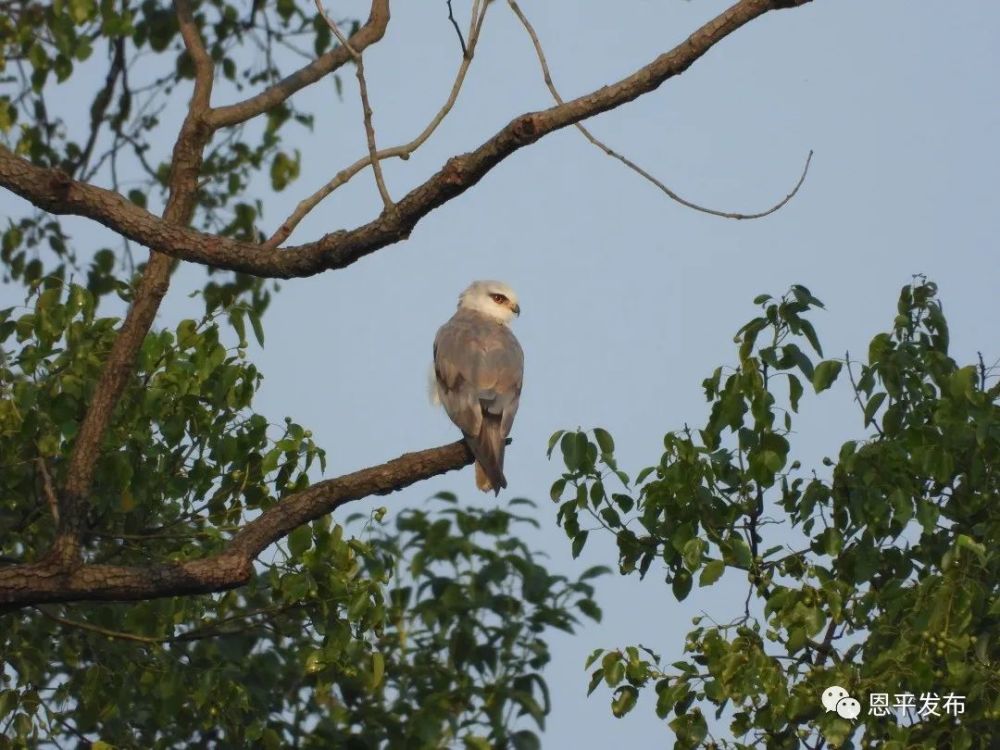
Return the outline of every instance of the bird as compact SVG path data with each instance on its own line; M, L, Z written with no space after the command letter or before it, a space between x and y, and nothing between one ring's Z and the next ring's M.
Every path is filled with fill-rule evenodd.
M456 313L436 332L433 349L432 400L442 405L452 421L461 431L475 458L476 486L484 492L494 491L495 496L508 485L503 470L506 441L518 409L523 379L523 350L508 324L521 312L516 293L505 283L491 279L474 282L460 294Z

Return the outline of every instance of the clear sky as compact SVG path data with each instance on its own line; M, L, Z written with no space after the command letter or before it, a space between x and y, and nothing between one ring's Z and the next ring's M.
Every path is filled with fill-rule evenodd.
M616 437L620 463L632 472L658 461L663 433L705 418L701 379L734 357L732 333L755 313L750 300L760 291L779 295L792 283L806 284L828 307L813 318L828 355L864 354L871 335L891 325L898 289L917 272L939 282L957 359L971 362L977 350L999 357L1000 273L995 236L999 227L1000 5L993 1L818 0L805 7L766 15L726 39L686 73L648 96L588 123L596 133L690 199L725 211L760 211L788 193L810 148L816 152L804 188L784 210L757 222L734 222L685 210L568 130L547 137L499 166L476 187L423 220L407 242L378 252L348 269L283 284L265 318L266 348L251 353L266 377L256 407L277 422L287 413L309 427L328 452L328 477L455 439L456 429L427 400L427 373L434 332L452 313L458 293L474 278L500 278L519 291L523 313L515 325L526 359L524 392L507 459L508 495L535 498L542 530L531 541L547 551L555 568L571 574L616 559L612 540L592 541L575 562L547 494L560 466L545 460L546 440L558 428L604 426ZM673 744L648 695L627 719L613 719L604 689L587 700L583 661L592 648L641 643L675 660L692 616L703 610L729 620L738 580L676 604L655 567L645 581L614 576L598 582L605 621L554 641L555 659L547 674L555 705L543 740L546 747L664 747ZM554 79L567 99L616 80L670 48L729 4L715 0L523 1L548 54ZM455 111L414 159L384 166L389 189L397 198L441 166L448 156L474 148L517 114L550 105L529 40L503 0L491 5L478 54ZM380 146L411 139L444 101L460 54L443 1L395 4L386 40L365 56ZM302 134L303 175L291 188L266 200L265 228L275 228L297 201L366 152L354 76L346 72L342 103L326 81L304 92L303 104L319 113L314 135ZM861 419L844 388L805 399L792 448L807 466L860 432ZM372 219L381 205L370 173L364 173L318 208L291 238L297 242ZM463 501L488 504L466 469L377 500L391 509L418 504L438 490L455 490ZM204 277L185 268L165 304L158 323L169 326L201 309L184 294ZM337 17L367 15L367 3L351 0L332 9ZM464 19L470 3L458 0L455 11Z

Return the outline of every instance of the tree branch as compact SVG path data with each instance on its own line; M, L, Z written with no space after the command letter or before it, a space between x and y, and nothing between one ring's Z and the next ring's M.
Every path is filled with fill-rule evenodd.
M169 285L172 260L170 255L157 252L158 243L148 243L151 252L131 304L109 354L74 442L70 456L61 498L59 531L44 564L54 564L65 569L77 566L80 558L79 524L84 499L89 493L102 442L117 404L133 370L136 356L147 334ZM201 168L204 148L211 136L211 130L205 127L203 117L209 109L215 67L205 48L191 11L189 0L174 0L181 35L195 66L195 85L188 111L174 147L168 199L163 218L155 220L164 225L187 225L196 205L198 175Z
M191 9L189 0L175 0L175 7L179 25L179 29L187 52L192 59L195 70L195 81L194 92L190 106L190 111L197 111L200 115L209 110L214 71L214 66L210 56L206 50Z
M336 23L325 11L322 0L314 0L317 9L342 46L346 47L355 63L362 105L364 126L370 161L378 190L382 198L385 211L390 211L394 204L386 187L378 155L373 122L373 112L370 102L364 70L363 57L361 53L353 48Z
M720 217L739 220L762 218L775 212L788 203L798 192L806 177L813 153L810 149L803 170L797 182L789 193L779 202L767 209L756 213L743 213L722 211L697 204L682 197L647 171L597 138L582 124L578 122L574 125L588 141L609 156L619 161L655 186L676 202L693 210ZM535 30L515 0L508 0L509 5L524 27L532 42L543 73L543 79L553 98L560 105L565 103L554 84L540 40Z
M0 604L6 609L49 603L90 600L114 601L209 593L231 589L246 584L253 576L253 561L263 550L301 525L324 515L347 503L374 495L389 494L423 480L470 465L474 458L463 440L448 445L403 455L386 463L315 484L284 499L241 528L219 553L202 559L140 567L85 564L69 569L53 565L51 561L0 567Z
M461 49L463 58L468 58L470 55L460 28L453 14L452 0L447 0L448 18L456 33L460 42Z
M35 459L36 465L42 481L42 489L54 521L58 524L60 518L58 501L54 486L44 458L40 456Z
M424 144L450 112L457 99L474 56L476 48L489 2L480 4L480 0L474 0L469 33L469 43L446 102L419 135L408 143L380 151L375 156L380 160L396 157L405 160ZM293 212L263 246L272 249L277 247L286 240L302 220L307 215L323 200L338 188L345 184L370 163L371 155L360 159L350 166L337 173L333 179L307 198L301 201Z
M235 125L253 118L282 103L299 90L314 83L352 59L347 46L343 45L330 50L290 75L256 95L241 102L213 109L207 116L207 123L214 129ZM350 39L350 48L360 52L383 38L390 18L389 0L373 0L368 20Z
M396 210L349 231L340 230L311 243L280 250L206 234L166 223L113 192L75 181L59 171L34 166L0 146L0 184L47 211L89 217L133 240L181 259L261 276L284 278L308 276L332 269L343 268L380 249L404 239L425 215L469 189L505 158L550 133L634 100L683 72L722 39L768 11L804 4L812 0L741 0L702 27L682 43L622 80L547 110L520 115L474 151L452 158L434 175L396 203Z
M125 69L125 46L123 38L117 38L110 42L112 60L105 80L105 84L95 97L91 109L90 133L84 148L78 158L70 165L69 170L71 174L77 174L85 179L87 168L116 85L118 79Z

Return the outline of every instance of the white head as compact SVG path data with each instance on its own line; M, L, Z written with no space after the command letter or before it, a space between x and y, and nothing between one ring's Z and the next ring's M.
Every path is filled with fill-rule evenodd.
M520 308L517 295L508 285L499 281L487 280L473 282L459 297L459 309L473 310L482 314L503 324L509 324L513 317L520 314Z

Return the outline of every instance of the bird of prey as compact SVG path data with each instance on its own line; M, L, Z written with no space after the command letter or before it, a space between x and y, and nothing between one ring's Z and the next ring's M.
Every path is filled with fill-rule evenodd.
M523 351L508 325L513 317L521 314L517 296L508 285L497 281L475 281L460 295L457 312L438 331L434 341L434 379L432 397L444 407L449 417L461 430L475 458L476 485L481 491L497 493L507 485L503 470L506 441L518 408L523 376Z

